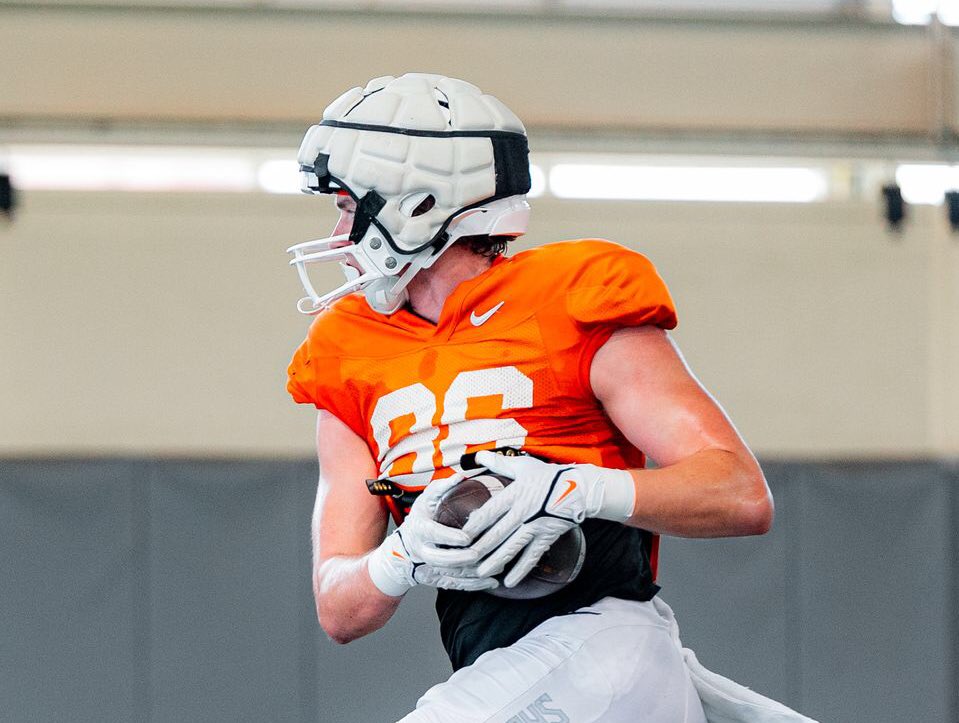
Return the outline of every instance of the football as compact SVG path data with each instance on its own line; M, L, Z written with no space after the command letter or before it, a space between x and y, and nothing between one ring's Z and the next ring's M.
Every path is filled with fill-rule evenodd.
M487 594L510 599L530 599L542 597L557 591L574 580L580 572L585 555L585 539L580 527L574 527L559 537L525 578L512 589L501 585ZM439 502L434 517L440 523L450 527L461 528L467 521L470 513L479 507L513 480L490 472L485 472L464 480L447 492ZM505 570L496 577L501 583L511 568L509 563Z

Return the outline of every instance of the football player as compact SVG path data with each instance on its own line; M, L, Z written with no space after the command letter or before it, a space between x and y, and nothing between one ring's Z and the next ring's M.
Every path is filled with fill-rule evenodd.
M657 534L708 537L763 534L772 524L773 502L759 465L721 409L693 377L666 331L677 324L673 301L652 264L640 254L605 240L578 240L550 244L506 258L502 249L527 229L530 180L525 126L501 102L466 82L435 75L381 77L336 99L307 133L298 154L305 191L333 195L340 215L332 236L290 248L306 294L298 308L316 317L289 367L289 390L295 400L319 409L316 437L321 473L313 520L315 600L321 626L334 641L345 643L381 628L414 585L436 586L441 636L456 672L426 693L402 723L562 721L799 721L804 717L706 670L681 646L671 611L656 596ZM579 524L586 538L586 557L578 578L556 593L531 601L486 594L498 585L516 586L558 535ZM462 457L470 452L478 464L515 481L472 514L464 529L447 528L432 519L439 499L463 477ZM332 291L319 294L310 275L317 262L339 261L347 280ZM489 451L503 447L523 451L529 456L502 456ZM398 528L386 535L390 513ZM659 466L645 470L646 454ZM514 563L502 582L493 578Z

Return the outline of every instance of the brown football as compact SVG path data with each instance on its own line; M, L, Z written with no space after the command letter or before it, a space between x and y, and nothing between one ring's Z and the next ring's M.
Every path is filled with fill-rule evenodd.
M557 591L574 580L579 573L585 556L585 539L580 527L575 527L559 537L525 578L512 589L501 585L488 593L502 598L519 599L529 599L541 597ZM450 527L461 528L467 520L471 512L479 507L513 480L487 471L462 481L445 494L438 504L434 518L439 522ZM511 562L503 572L495 577L501 582L511 568Z

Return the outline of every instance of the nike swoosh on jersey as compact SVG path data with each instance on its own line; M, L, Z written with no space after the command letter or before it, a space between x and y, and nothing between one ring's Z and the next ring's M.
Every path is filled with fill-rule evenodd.
M478 327L482 325L490 318L504 305L505 301L501 301L488 311L481 315L477 315L475 311L471 312L470 320L473 325Z

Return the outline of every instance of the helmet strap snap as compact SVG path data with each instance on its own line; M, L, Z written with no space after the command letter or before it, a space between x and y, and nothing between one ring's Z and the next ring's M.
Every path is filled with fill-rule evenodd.
M385 199L375 191L370 190L357 204L352 228L350 234L350 241L355 244L360 242L366 234L371 224L386 203Z

